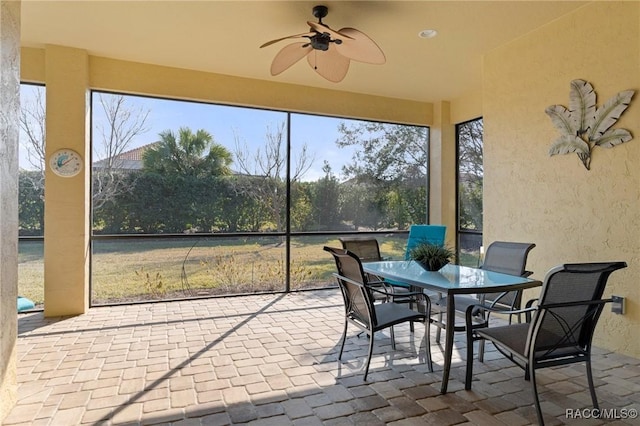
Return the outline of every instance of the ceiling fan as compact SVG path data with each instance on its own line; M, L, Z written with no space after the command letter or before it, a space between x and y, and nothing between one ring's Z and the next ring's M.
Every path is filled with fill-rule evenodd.
M287 45L276 54L270 69L272 75L278 75L306 56L309 64L319 75L332 82L339 82L343 80L349 68L350 60L373 64L384 64L386 60L384 53L372 39L357 29L346 27L336 31L323 23L321 19L327 16L328 10L326 6L318 5L313 8L313 16L319 19L317 23L308 21L309 32L283 37L264 43L260 48L266 47L286 39L305 38L309 41L298 42Z

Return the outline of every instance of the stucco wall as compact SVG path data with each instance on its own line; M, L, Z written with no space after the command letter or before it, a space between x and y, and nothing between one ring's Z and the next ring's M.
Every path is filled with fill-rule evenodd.
M640 328L640 13L640 2L593 2L558 20L490 53L484 58L483 101L485 132L485 178L484 182L485 242L500 239L535 242L537 246L531 253L528 267L540 280L553 265L570 262L625 260L629 267L612 275L605 295L617 294L627 298L627 315L611 315L609 307L604 312L596 336L595 345L640 358L639 334ZM593 84L599 106L621 90L636 89L635 98L615 127L628 129L635 136L633 140L611 149L594 148L590 172L586 170L575 154L548 156L549 147L558 134L544 110L553 103L568 106L570 80L583 79Z
M0 85L1 89L0 94L0 424L15 403L17 394L16 363L17 313L16 309L17 287L18 199L17 195L18 175L19 94L20 56L19 46L20 28L20 1L0 1Z
M482 116L482 91L480 87L478 90L467 93L465 96L457 99L451 100L451 104L450 119L451 123L457 124L476 119Z

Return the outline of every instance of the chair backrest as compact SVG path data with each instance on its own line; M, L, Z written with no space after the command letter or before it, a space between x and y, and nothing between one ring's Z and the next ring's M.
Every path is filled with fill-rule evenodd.
M382 260L377 239L373 237L343 237L339 238L343 248L357 255L362 262L369 262Z
M334 248L325 246L324 250L332 254L334 258L338 272L336 276L344 301L346 317L362 326L370 330L377 324L373 298L367 286L367 279L362 267L360 259L353 253L345 249Z
M481 269L518 276L528 276L532 273L526 270L526 265L528 254L536 245L532 243L506 242L501 241L495 241L488 246ZM489 304L494 304L498 303L510 309L519 309L521 304L522 291L513 291L504 293L492 293L483 295L485 302Z
M405 254L405 260L409 260L411 251L417 244L427 242L431 244L444 245L445 243L446 225L411 225L410 227Z
M526 269L526 265L528 254L536 245L532 243L523 243L513 242L495 241L487 248L481 268L486 270L518 276L527 276L531 274Z
M538 308L532 319L525 350L535 349L536 359L579 353L588 353L596 324L604 306L602 297L606 284L611 273L627 266L625 262L608 262L604 263L590 263L566 264L550 270L545 278L538 303Z

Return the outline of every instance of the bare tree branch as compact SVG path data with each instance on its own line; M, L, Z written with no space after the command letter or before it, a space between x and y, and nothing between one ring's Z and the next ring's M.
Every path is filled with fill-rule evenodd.
M234 133L235 145L234 157L240 173L247 175L250 179L246 180L247 184L243 186L238 186L236 190L262 203L267 207L271 220L275 223L278 230L284 229L284 217L286 198L285 188L286 172L286 140L285 123L281 122L274 130L267 126L264 146L256 149L252 156L246 143L241 141L239 136ZM290 179L291 183L298 182L310 168L315 158L309 155L308 147L304 143L299 154L293 162ZM258 179L262 179L260 183L256 183Z
M483 173L483 121L480 119L465 123L462 125L458 126L459 138L459 165L461 173L465 174L467 178L482 179Z
M98 101L101 108L101 112L104 116L104 122L98 121L96 133L100 135L100 140L94 140L94 151L97 157L101 159L99 167L95 167L93 173L93 209L98 209L106 203L114 198L117 194L128 190L124 178L126 173L123 169L123 160L121 154L127 150L134 138L147 132L148 128L146 124L150 111L142 108L134 108L129 105L125 96L121 95L98 94Z
M148 132L147 119L150 111L142 108L134 108L129 106L125 97L121 95L112 95L98 94L98 100L105 118L105 124L98 124L96 127L101 136L101 143L95 144L94 150L97 158L105 160L110 168L117 168L121 166L121 159L118 164L120 154L126 151L133 139L138 136Z
M33 91L34 99L23 100L21 107L20 118L20 126L24 133L27 137L27 141L21 141L27 154L27 158L32 167L44 174L46 133L45 129L46 121L45 101L44 88L35 86Z

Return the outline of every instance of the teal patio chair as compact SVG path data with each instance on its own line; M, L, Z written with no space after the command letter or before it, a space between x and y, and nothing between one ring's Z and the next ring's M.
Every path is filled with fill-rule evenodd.
M432 244L441 245L445 245L446 225L415 224L410 226L404 258L406 260L410 260L410 251L419 244L426 242ZM409 285L405 283L387 279L386 282L395 287L403 287L410 289ZM413 324L411 324L411 331L413 331ZM428 295L429 298L436 295Z
M410 260L410 252L418 244L426 242L431 244L440 245L444 245L445 243L446 225L411 225L410 227L405 254L405 260Z
M410 252L417 245L421 243L427 242L431 244L444 245L445 243L446 225L425 225L421 224L419 225L410 225L409 234L407 239L407 243L405 251L404 260L410 260ZM409 287L409 284L387 279L386 282L391 285L398 287Z

